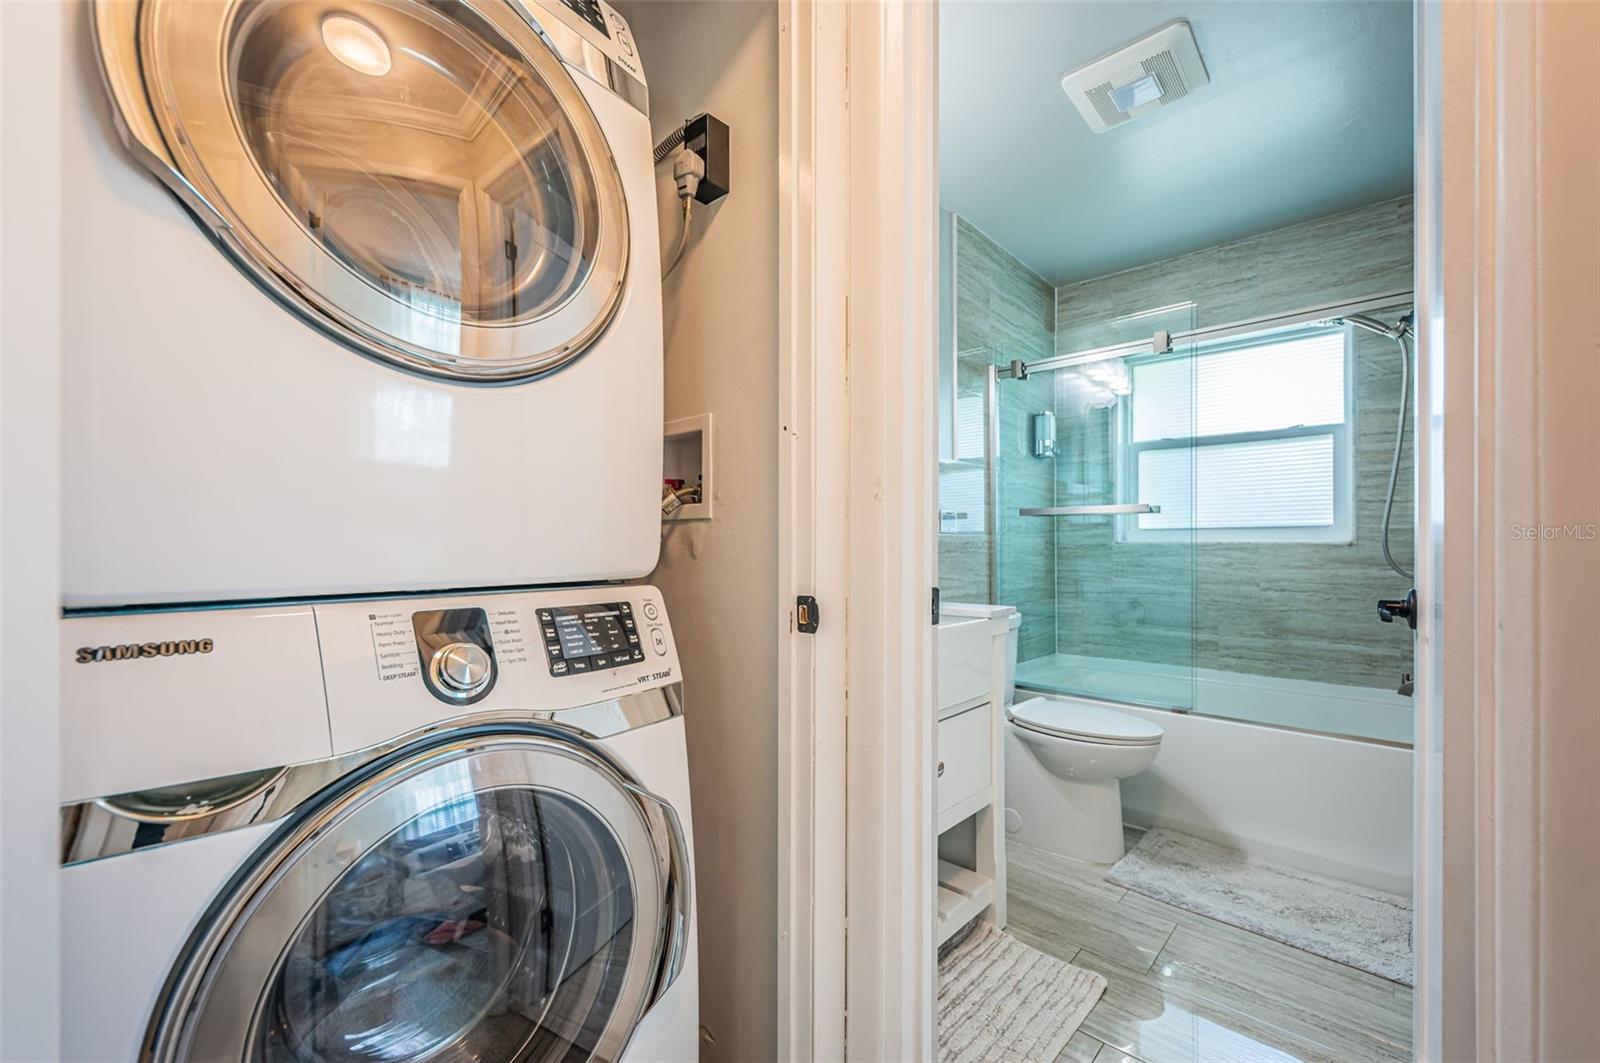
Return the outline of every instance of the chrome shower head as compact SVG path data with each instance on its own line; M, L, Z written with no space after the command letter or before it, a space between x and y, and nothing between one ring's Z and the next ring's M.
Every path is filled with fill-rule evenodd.
M1391 326L1375 318L1366 315L1354 314L1335 319L1341 323L1349 324L1391 339L1398 339L1408 334L1410 330L1409 317L1404 317L1395 325Z

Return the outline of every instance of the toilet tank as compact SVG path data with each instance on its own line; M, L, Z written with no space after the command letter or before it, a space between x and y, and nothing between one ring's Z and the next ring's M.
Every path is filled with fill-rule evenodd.
M1013 606L967 603L943 603L939 604L941 623L945 618L986 619L991 622L990 637L1003 637L1005 641L1005 680L1004 703L1008 705L1013 703L1015 695L1015 680L1018 649L1018 634L1021 623L1020 613Z

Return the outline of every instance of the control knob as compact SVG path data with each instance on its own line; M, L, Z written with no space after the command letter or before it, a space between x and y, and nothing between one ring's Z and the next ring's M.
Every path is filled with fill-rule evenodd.
M471 642L455 642L436 650L430 662L430 675L437 687L444 693L458 700L465 700L483 691L488 684L492 673L492 663L488 653L481 647Z

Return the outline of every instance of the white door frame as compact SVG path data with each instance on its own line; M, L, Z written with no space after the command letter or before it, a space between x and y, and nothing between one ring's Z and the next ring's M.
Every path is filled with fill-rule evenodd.
M847 1058L861 1060L926 1060L934 1055L936 856L934 781L936 727L931 593L936 580L937 312L938 155L937 148L937 5L916 0L848 4L848 35L851 189L848 348L850 408L848 823Z
M1418 410L1423 542L1437 552L1425 566L1442 593L1429 598L1438 647L1422 672L1433 730L1420 752L1419 916L1418 1051L1423 1060L1591 1057L1600 1028L1594 958L1600 951L1593 884L1600 870L1592 811L1600 805L1595 689L1600 689L1600 543L1591 538L1600 521L1594 404L1600 393L1592 314L1600 282L1600 213L1593 190L1600 181L1600 112L1589 59L1600 36L1600 10L1589 4L1530 4L1506 0L1460 4L1428 0L1418 39L1434 49L1427 79L1441 84L1426 164L1436 164L1442 195L1419 225L1430 306L1425 335L1444 344L1425 353Z
M1442 670L1444 523L1441 507L1445 478L1443 455L1445 352L1442 213L1443 13L1438 3L1418 3L1414 22L1415 114L1414 250L1415 374L1413 425L1416 512L1414 526L1414 579L1419 605L1415 659L1413 845L1414 955L1413 1056L1421 1061L1441 1059L1444 958L1442 902L1443 840L1443 757L1444 687Z
M845 303L837 288L848 269L848 126L845 100L846 6L810 0L782 0L779 43L780 319L779 419L779 589L784 609L779 641L779 818L778 1039L776 1059L788 1061L843 1059L845 1043L846 633L844 611L847 583L848 460ZM801 594L818 598L821 614L815 635L796 631L795 598Z
M937 191L935 94L936 8L913 0L853 4L782 0L780 20L780 585L789 614L780 637L779 1059L919 1059L933 1053L934 844L931 590L935 571L935 338ZM795 631L792 599L802 593L818 598L821 622L815 636Z

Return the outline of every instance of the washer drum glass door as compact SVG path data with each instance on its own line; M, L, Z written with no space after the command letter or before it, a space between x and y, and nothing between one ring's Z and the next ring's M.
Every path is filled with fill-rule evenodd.
M341 1063L348 1061L615 1060L639 1019L676 975L685 933L686 857L673 813L583 743L538 733L453 736L403 749L371 765L286 822L218 897L174 967L150 1027L142 1058L161 1060L253 1060L274 1063Z
M576 357L601 334L622 301L629 246L627 205L605 135L574 80L524 7L509 0L372 0L346 5L333 0L97 1L95 27L102 68L127 146L172 190L236 263L287 306L356 350L433 376L503 383L543 375Z

